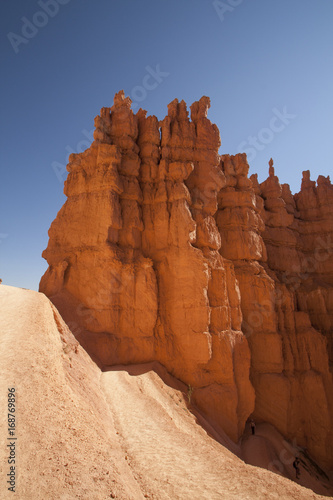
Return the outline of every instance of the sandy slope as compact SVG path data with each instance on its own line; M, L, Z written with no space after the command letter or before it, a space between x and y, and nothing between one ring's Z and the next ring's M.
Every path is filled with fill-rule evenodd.
M150 366L113 369L102 373L75 340L44 294L0 285L0 364L0 419L1 427L0 470L0 498L35 499L101 499L116 498L125 500L149 498L154 499L308 499L323 498L287 479L259 468L247 465L212 438L197 424L195 418L186 408L183 395L171 377L167 386ZM9 471L7 443L7 387L15 387L17 396L16 411L17 428L16 457L17 478L15 494L7 492L6 475ZM250 455L253 448L250 443L247 447Z

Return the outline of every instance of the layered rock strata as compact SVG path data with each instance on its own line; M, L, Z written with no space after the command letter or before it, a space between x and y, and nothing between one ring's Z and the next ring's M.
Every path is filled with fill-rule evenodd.
M43 254L49 265L39 287L56 305L83 346L103 366L159 361L175 376L187 384L194 403L236 442L242 434L247 419L252 413L257 420L271 422L288 438L305 447L324 465L333 465L333 428L332 375L329 369L329 351L332 355L333 288L332 227L333 195L329 179L320 178L316 187L305 172L301 192L293 197L287 185L280 186L271 161L268 179L260 185L255 175L249 179L246 155L219 155L220 137L218 129L206 118L210 102L205 96L191 106L191 120L184 101L170 103L167 116L160 122L142 110L132 113L130 100L119 91L111 108L103 108L95 121L96 129L92 146L83 153L70 156L65 192L68 198L49 230L49 245ZM309 266L313 255L317 264Z
M222 240L221 252L227 252L233 263L241 294L241 305L243 316L242 329L248 340L251 351L251 381L255 389L256 399L255 418L273 423L288 439L308 448L322 462L332 463L333 415L332 374L329 369L329 333L325 339L325 330L317 326L308 314L309 310L301 299L307 295L309 279L314 290L322 280L319 267L311 270L306 264L306 255L315 255L314 243L319 231L307 232L307 241L303 239L308 223L297 210L298 200L302 197L303 189L299 195L292 196L288 185L281 186L275 174L272 159L270 163L268 180L259 185L256 176L247 179L248 167L244 154L233 157L225 155L221 157L223 169L227 176L229 186L219 192L219 207L216 217ZM329 250L326 244L327 253L320 253L320 260L330 261ZM309 300L312 310L318 311L318 302ZM233 205L230 210L228 205L231 198ZM321 238L325 239L325 233L321 232ZM331 279L328 274L326 283ZM328 224L321 226L328 229Z

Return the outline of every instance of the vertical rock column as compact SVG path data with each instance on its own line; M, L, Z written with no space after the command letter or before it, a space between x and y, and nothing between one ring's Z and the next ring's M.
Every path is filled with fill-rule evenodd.
M138 180L140 161L137 143L137 120L130 108L131 103L121 92L115 96L114 107L102 108L100 116L95 119L95 141L87 151L78 155L72 155L68 168L70 172L64 189L68 199L51 227L49 245L44 254L51 265L41 281L40 290L49 295L67 321L76 326L75 333L85 348L103 365L152 361L154 353L154 331L157 315L157 290L156 279L151 260L143 257L141 250L141 235L143 228L140 204L143 200Z
M156 128L157 122L150 117L140 125L139 141L141 145L142 163L142 179L144 194L144 222L145 228L143 238L145 252L153 259L158 281L159 297L159 316L156 328L156 356L173 374L192 385L201 377L200 366L204 366L211 358L211 339L207 328L209 313L207 306L207 297L204 292L207 286L207 268L200 251L192 247L191 241L194 237L195 225L189 209L190 195L183 181L192 172L193 166L188 155L184 155L184 148L193 148L194 127L188 120L185 102L180 108L175 101L168 106L168 116L163 120L161 130L161 148L158 166L148 158L148 149L142 148L146 138L150 134L157 139ZM153 153L153 158L157 157L156 148Z
M232 261L235 269L235 273L239 284L243 317L242 328L246 335L251 348L252 364L260 373L268 371L280 371L283 362L281 338L276 334L276 317L273 298L274 292L274 282L261 265L266 259L266 250L261 236L264 226L260 213L262 209L251 181L247 176L249 167L245 155L240 154L235 156L224 155L221 157L222 167L226 176L226 184L219 194L216 218L221 236L222 243L220 253ZM267 351L261 347L266 343L275 347Z
M301 239L302 256L301 263L301 271L303 278L303 283L297 290L298 305L301 310L308 312L313 326L325 334L328 344L330 362L333 363L333 243L333 187L328 177L318 176L317 184L310 180L310 171L303 172L301 192L294 196L300 217L299 228Z
M218 130L207 118L209 99L204 98L192 105L192 122L190 122L185 102L173 101L168 107L168 115L161 124L161 158L157 170L154 162L149 158L148 151L157 158L157 149L149 150L147 137L151 136L157 140L157 122L151 117L145 120L142 114L139 123L139 142L142 158L142 181L144 185L144 221L143 246L153 259L158 278L159 294L159 317L156 329L156 356L171 372L194 388L193 400L236 441L239 437L249 414L253 408L254 393L249 380L249 351L247 343L241 332L231 332L231 313L228 294L239 304L236 286L227 285L227 277L233 277L231 266L225 271L223 260L219 254L220 239L213 216L216 209L216 195L223 183L224 175L218 167L218 149L220 142ZM238 316L239 328L242 321ZM234 323L238 320L234 313ZM146 157L142 153L146 148Z
M300 217L288 185L281 186L274 170L271 159L268 179L257 188L264 201L264 209L262 213L265 223L265 229L262 235L267 246L268 264L263 263L274 284L274 292L272 302L276 315L276 334L268 336L257 335L255 344L252 340L253 332L249 337L252 354L252 364L251 375L256 391L256 407L255 414L257 418L273 423L287 438L301 446L306 446L311 454L322 463L329 461L331 456L330 445L332 438L332 426L330 415L332 404L332 385L329 374L326 342L324 337L312 327L308 315L304 312L297 311L296 293L302 285L304 275L302 271L303 258L300 231ZM273 338L279 338L281 357L281 363L274 366L267 364L263 370L256 353L277 350L277 346L272 342ZM317 428L315 433L310 429ZM255 330L260 332L260 327Z

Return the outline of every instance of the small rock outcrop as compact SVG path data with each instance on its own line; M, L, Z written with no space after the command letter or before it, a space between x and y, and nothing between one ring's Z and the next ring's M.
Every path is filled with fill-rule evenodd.
M173 375L189 386L192 400L216 426L221 428L235 441L240 439L248 416L273 424L287 438L304 447L323 465L333 466L333 384L329 361L333 356L333 189L328 178L320 177L316 186L305 172L300 194L292 195L288 185L280 185L271 160L268 179L260 185L256 176L247 177L249 168L245 154L219 156L220 138L218 128L206 118L211 101L205 96L191 106L191 119L184 100L169 103L167 116L161 122L141 109L134 115L130 99L119 91L111 108L103 108L95 120L94 142L86 152L70 156L65 191L67 200L49 229L49 245L43 254L49 265L39 287L56 305L82 345L103 366L159 361Z

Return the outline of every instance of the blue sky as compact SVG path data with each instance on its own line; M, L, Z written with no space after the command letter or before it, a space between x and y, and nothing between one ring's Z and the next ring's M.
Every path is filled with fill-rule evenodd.
M175 98L183 99L190 105L204 94L212 98L209 118L219 126L222 142L221 153L248 152L251 173L257 172L261 182L267 177L269 159L273 156L276 172L282 183L288 182L293 192L299 191L302 170L310 170L314 180L321 174L327 176L332 172L331 156L333 103L333 0L224 0L43 0L35 1L2 1L0 8L1 111L0 276L5 284L35 289L48 264L40 256L47 243L49 226L66 199L63 193L64 169L69 151L81 151L88 146L94 118L103 106L111 106L114 94L122 88L142 108L162 119L167 111L167 104ZM147 74L159 73L155 80Z

